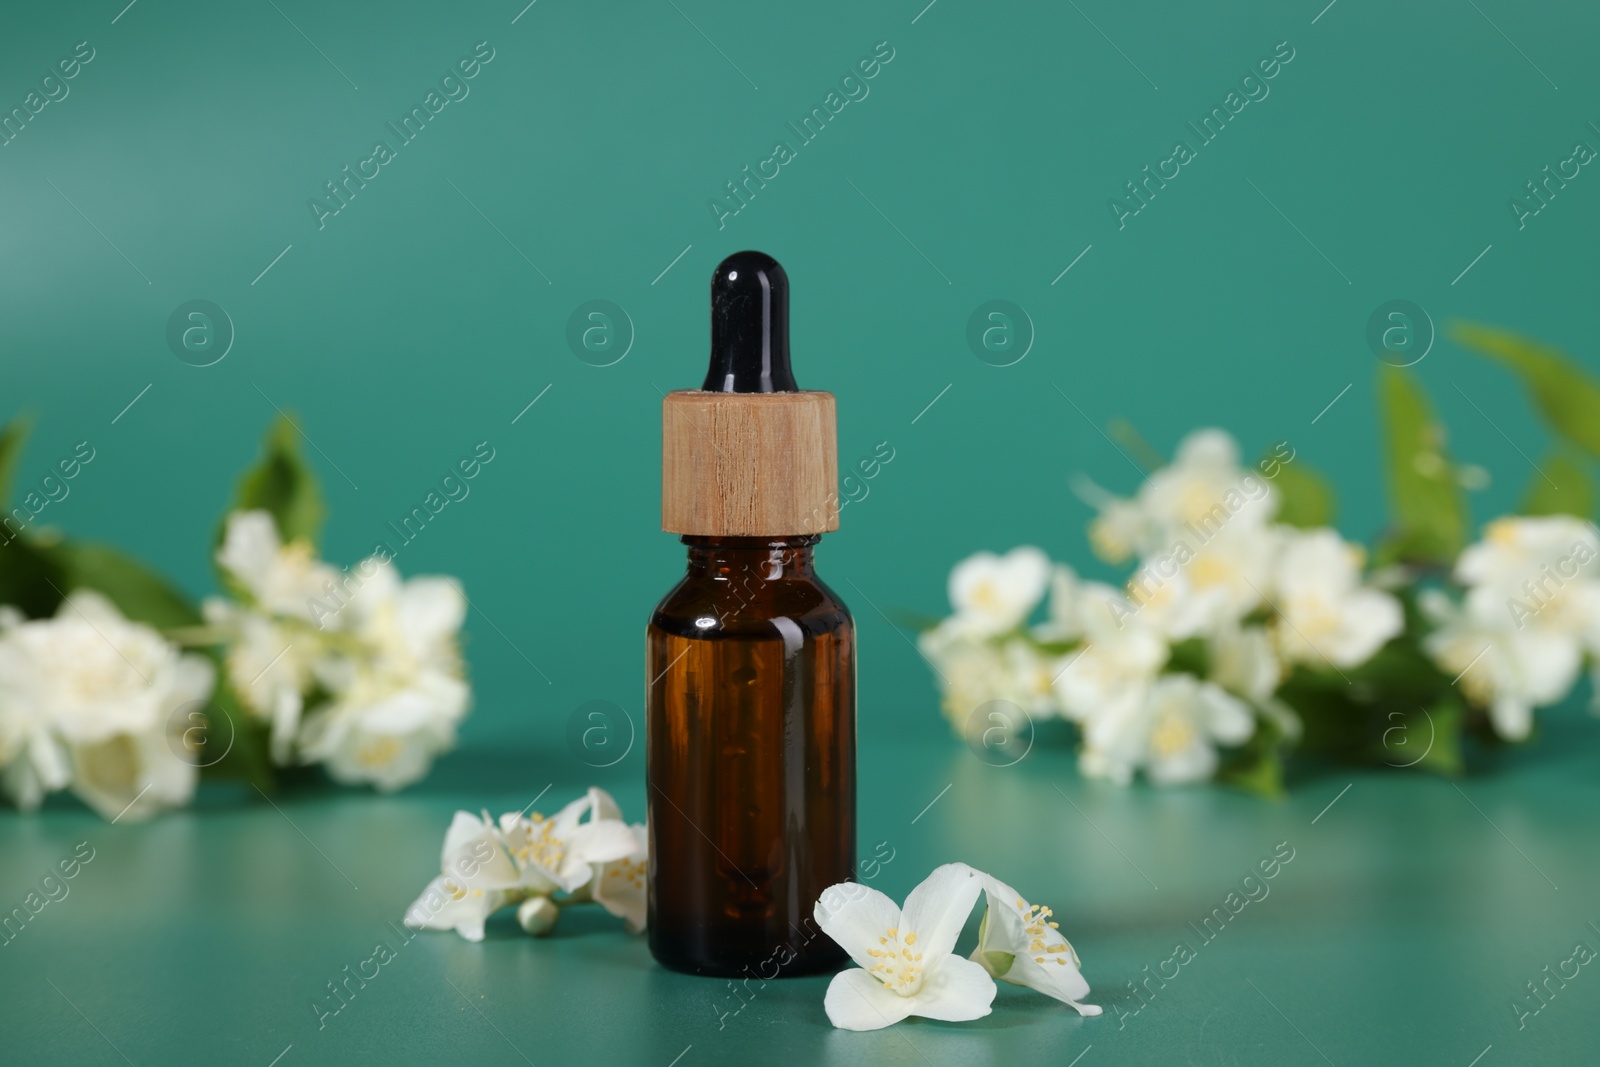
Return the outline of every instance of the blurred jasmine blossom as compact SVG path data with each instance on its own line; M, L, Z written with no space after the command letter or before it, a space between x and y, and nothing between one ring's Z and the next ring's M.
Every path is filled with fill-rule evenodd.
M336 781L394 790L423 778L436 755L453 747L456 727L469 708L470 690L463 678L458 633L467 607L459 588L447 578L421 577L403 581L387 558L374 555L343 574L315 558L306 540L282 545L269 512L256 510L231 513L217 561L242 599L209 599L203 609L226 646L225 670L247 713L270 726L270 752L275 763L322 763Z
M1600 387L1564 357L1514 335L1463 325L1456 339L1513 370L1529 389L1560 444L1538 471L1519 515L1496 518L1472 544L1464 488L1482 488L1481 472L1448 456L1445 435L1412 371L1383 365L1379 381L1393 522L1370 553L1333 529L1333 490L1283 441L1251 465L1222 429L1197 429L1126 498L1082 480L1077 490L1095 509L1088 540L1102 560L1135 567L1121 587L1089 580L1030 545L999 555L982 551L955 565L948 582L952 614L923 632L918 645L939 677L944 713L971 744L984 740L996 700L1015 704L1021 718L1066 720L1076 727L1082 773L1127 784L1140 774L1158 785L1217 780L1269 795L1282 790L1284 755L1293 748L1320 757L1460 773L1467 738L1488 746L1530 738L1536 708L1561 700L1600 654L1600 536L1591 520L1596 494L1588 464L1600 456Z
M54 617L27 622L9 608L0 629L0 786L23 809L37 808L46 794L66 787L107 819L141 819L163 809L186 805L194 792L198 769L170 751L169 711L210 695L215 680L211 662L203 656L183 653L151 627L127 620L106 597L85 589L64 599Z
M458 640L467 602L455 580L439 577L401 578L385 543L355 566L341 569L319 558L315 545L325 509L315 477L299 452L295 426L284 416L269 430L261 459L245 473L219 532L215 560L224 594L197 606L168 581L114 547L71 540L20 515L0 528L0 789L22 808L36 808L48 793L68 788L108 819L139 818L190 802L201 774L244 780L269 793L287 769L318 765L336 782L394 791L426 776L435 758L451 748L472 700ZM16 422L0 431L0 501L6 500L27 427Z

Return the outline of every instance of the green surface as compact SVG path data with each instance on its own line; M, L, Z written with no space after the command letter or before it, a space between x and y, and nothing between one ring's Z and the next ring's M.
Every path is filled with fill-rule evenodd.
M1094 1062L1322 1063L1296 1027L1334 1062L1471 1062L1580 1062L1596 1045L1590 968L1519 1033L1509 998L1593 932L1596 724L1578 714L1461 788L1439 780L1364 776L1312 827L1349 777L1299 778L1283 807L1215 791L1129 792L1081 782L1058 747L999 772L945 738L928 670L887 618L942 611L948 566L973 550L1032 542L1096 575L1069 477L1081 471L1122 492L1140 477L1101 430L1123 415L1164 453L1194 425L1227 426L1251 456L1284 439L1336 485L1345 535L1370 540L1385 523L1369 315L1396 298L1422 305L1442 334L1415 372L1452 432L1451 453L1494 477L1471 501L1475 524L1515 506L1552 443L1508 373L1442 337L1456 317L1513 328L1599 366L1592 297L1600 203L1588 165L1520 228L1507 201L1581 139L1600 145L1592 6L1478 3L974 4L967 0L754 7L725 0L428 4L103 1L7 10L0 38L0 106L19 106L49 68L87 39L95 56L0 154L0 415L33 412L38 430L16 476L25 488L86 439L98 455L40 521L127 548L205 595L214 522L277 406L300 415L328 494L327 557L354 563L482 439L498 458L397 560L402 572L457 574L473 601L468 649L479 698L459 751L430 781L394 799L333 792L288 798L283 812L227 794L146 827L107 826L65 800L32 817L0 812L0 902L12 907L79 840L97 857L0 957L6 1062L122 1063L93 1026L137 1063L230 1063L386 1061L520 1062L495 1026L536 1062L702 1062L762 1058L956 1062ZM421 937L321 1033L308 1003L343 966L361 961L425 880L452 808L520 807L548 782L569 793L596 779L639 812L642 753L594 772L566 747L568 716L590 699L638 710L642 623L682 569L682 547L657 532L659 391L698 383L707 339L706 279L720 257L745 246L771 251L790 270L798 381L839 395L841 463L896 449L817 560L861 621L863 840L899 850L877 881L899 895L943 859L979 863L1059 908L1107 1004L1282 839L1299 851L1273 886L1136 1018L1078 1022L1008 989L986 1023L853 1036L825 1029L818 981L770 986L719 1031L718 987L651 969L642 944L596 928L545 944ZM883 40L895 58L723 229L705 206ZM492 61L322 229L306 205L483 40ZM1295 57L1123 230L1106 205L1285 40ZM1025 308L1038 334L1024 360L992 367L967 348L968 317L994 298ZM637 334L625 358L604 368L576 358L565 337L572 312L597 298L623 307ZM168 317L192 299L220 304L238 334L220 363L192 367L167 347Z
M1083 959L1101 1018L1081 1020L1055 1001L1004 985L990 1017L970 1025L911 1020L887 1032L833 1031L821 1010L826 977L751 984L743 1006L726 983L657 969L619 921L585 908L565 913L555 937L534 941L506 916L471 945L449 932L403 940L391 926L436 869L436 846L453 809L524 806L551 780L561 799L594 779L640 810L639 754L598 775L577 775L565 751L462 751L404 796L359 802L325 793L285 802L280 810L219 805L132 827L50 810L43 818L0 820L6 905L86 840L95 857L0 955L7 1063L1067 1063L1092 1044L1082 1064L1589 1063L1600 1037L1600 976L1588 965L1520 1030L1511 1003L1583 943L1600 951L1600 874L1591 844L1600 789L1595 726L1576 708L1552 722L1538 752L1508 756L1491 776L1462 783L1390 772L1318 775L1276 805L1216 789L1126 790L1080 780L1060 751L1039 750L1001 769L936 733L893 751L869 747L863 762L862 858L892 856L869 881L899 899L937 863L961 858L1051 905ZM1285 841L1294 856L1208 944L1196 927ZM397 956L335 1016L325 986L387 943ZM1160 969L1180 940L1196 957L1142 1007L1125 985Z

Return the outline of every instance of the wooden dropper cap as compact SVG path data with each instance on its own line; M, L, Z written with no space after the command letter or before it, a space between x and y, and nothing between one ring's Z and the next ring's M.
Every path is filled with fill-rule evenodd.
M838 529L835 398L828 392L799 390L790 368L788 338L788 279L780 264L762 252L746 251L729 256L715 270L712 281L712 347L709 371L701 389L673 391L663 399L663 531L697 536L778 537L818 534Z

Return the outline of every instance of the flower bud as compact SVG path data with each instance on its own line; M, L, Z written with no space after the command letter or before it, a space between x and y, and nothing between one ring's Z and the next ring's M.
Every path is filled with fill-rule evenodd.
M524 901L517 909L517 921L524 931L534 936L543 936L549 933L556 921L560 910L556 904L546 896L535 896Z

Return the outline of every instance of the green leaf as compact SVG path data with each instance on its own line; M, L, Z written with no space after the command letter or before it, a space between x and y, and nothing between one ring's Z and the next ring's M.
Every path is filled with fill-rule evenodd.
M1469 323L1457 323L1450 330L1453 339L1499 363L1516 373L1531 393L1535 403L1552 429L1593 456L1600 457L1600 384L1564 354L1542 346L1518 334Z
M0 605L13 606L30 618L41 618L53 615L64 597L69 582L59 563L32 538L12 535L0 526Z
M1375 762L1401 769L1415 768L1446 776L1459 776L1464 770L1461 742L1464 711L1462 704L1452 697L1444 697L1432 706L1390 710L1381 721L1384 728L1370 756Z
M1452 562L1464 544L1468 525L1467 510L1454 465L1445 451L1445 435L1416 379L1403 368L1386 365L1380 371L1379 393L1385 426L1391 507L1396 524L1384 554L1388 558L1419 558L1445 562Z
M26 419L17 417L0 430L0 604L14 607L31 619L53 615L65 594L67 581L59 565L42 550L37 539L23 536L2 520L12 514L8 506L15 473L31 427Z
M16 468L24 448L31 427L26 419L19 417L6 424L0 431L0 512L6 511L10 501ZM8 530L0 529L0 538L10 534Z
M303 538L315 544L325 517L325 507L316 475L301 452L299 432L288 416L280 416L269 429L264 441L263 452L257 463L243 474L238 484L233 506L235 510L264 509L274 517L280 536L287 542Z
M1411 706L1431 704L1440 692L1449 692L1451 675L1442 673L1422 644L1434 627L1420 613L1412 590L1401 590L1398 594L1405 612L1405 631L1382 647L1365 663L1332 676L1324 676L1325 682L1336 689L1343 688L1350 699L1371 704L1380 699Z
M219 758L207 757L201 768L203 777L248 782L270 795L276 787L276 775L268 754L268 725L244 710L227 677L219 656L213 656L217 669L217 686L206 706L207 729L205 733L207 746L214 744L224 746L225 754Z
M1307 757L1342 762L1361 762L1373 736L1368 731L1369 709L1353 700L1357 687L1340 675L1328 670L1314 670L1297 665L1281 685L1277 695L1300 717L1301 731L1296 752Z
M1275 746L1262 746L1225 762L1216 774L1217 781L1260 797L1277 800L1285 795L1282 757Z
M1461 747L1465 709L1459 701L1447 700L1435 705L1431 710L1432 723L1436 731L1434 745L1417 766L1445 776L1461 776L1465 770Z
M126 617L164 630L200 624L201 616L194 604L165 578L136 559L109 545L65 540L41 549L59 568L64 580L63 592L71 592L78 589L95 589L110 599Z
M1531 480L1519 512L1528 515L1569 515L1587 519L1595 514L1595 484L1586 467L1568 451L1556 451L1546 457Z
M1285 795L1283 758L1281 750L1282 734L1274 722L1268 719L1259 719L1255 733L1240 748L1224 754L1221 764L1215 776L1217 781L1263 798L1278 799Z
M1272 481L1280 497L1280 505L1277 517L1279 523L1304 529L1331 526L1335 511L1335 495L1332 486L1319 472L1302 461L1281 465Z
M1211 658L1207 639L1203 637L1194 637L1175 642L1169 648L1168 661L1164 669L1169 672L1188 673L1203 679L1208 676L1211 666Z

